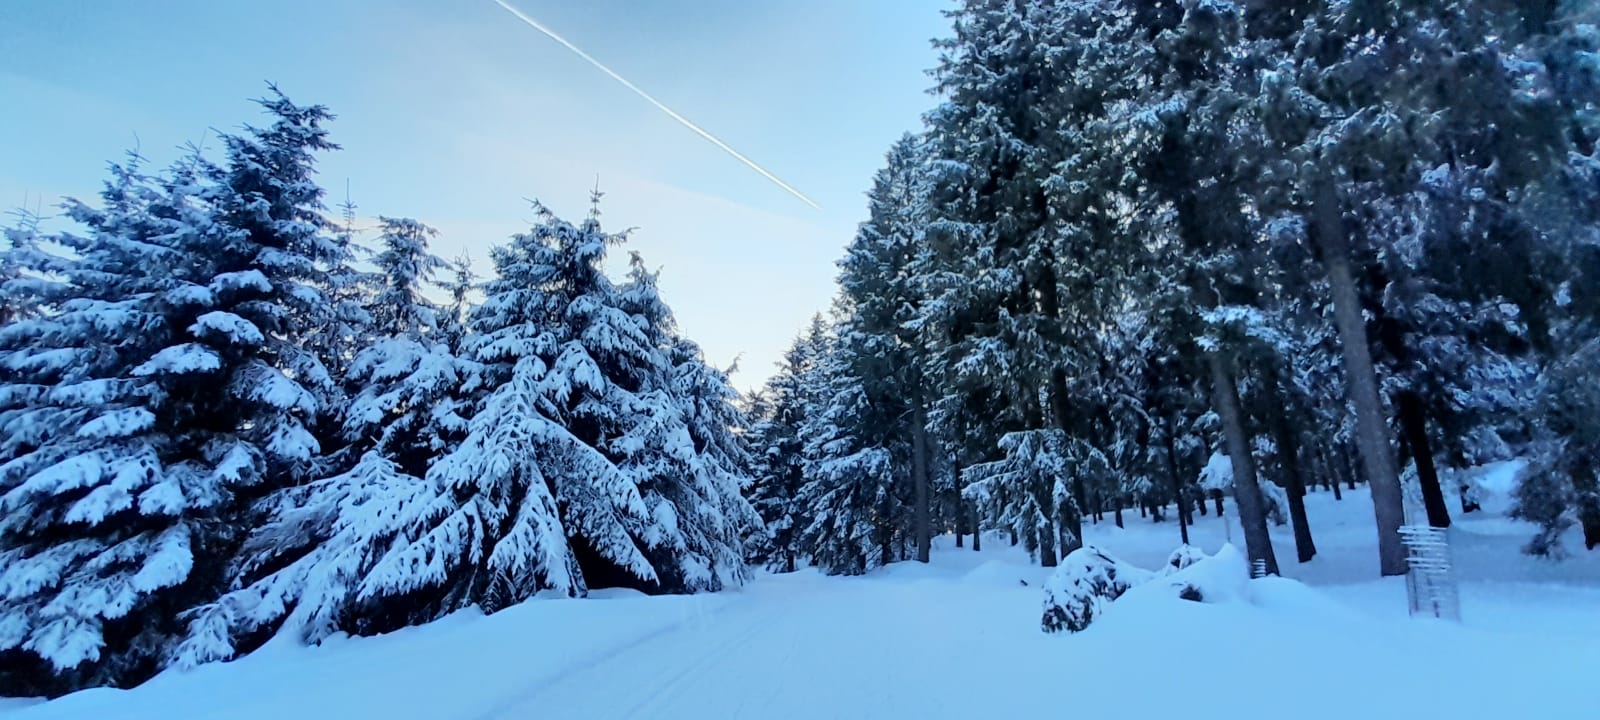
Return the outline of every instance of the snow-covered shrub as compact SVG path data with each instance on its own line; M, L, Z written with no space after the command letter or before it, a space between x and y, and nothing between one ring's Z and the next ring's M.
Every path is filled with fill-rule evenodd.
M1567 554L1560 538L1575 522L1572 511L1574 490L1571 479L1544 455L1539 457L1521 469L1513 495L1515 503L1511 511L1512 516L1539 525L1538 533L1522 548L1526 554L1559 559Z
M1208 491L1224 492L1231 489L1233 480L1231 459L1226 455L1220 452L1213 452L1201 472L1198 481L1201 488Z
M1043 631L1049 633L1062 631L1080 632L1103 612L1107 604L1121 596L1131 588L1147 581L1153 576L1150 572L1127 564L1094 546L1086 546L1069 554L1060 564L1045 585L1044 611L1041 623Z
M1171 575L1209 557L1202 551L1191 545L1185 544L1180 546L1171 554L1161 570L1163 576Z
M1138 589L1138 593L1153 593L1185 600L1208 603L1225 601L1246 596L1250 578L1249 559L1236 547L1228 543L1214 555L1206 556L1190 548L1192 561L1186 566L1175 570L1166 570L1156 579ZM1186 551L1181 547L1174 555L1174 559Z
M1282 526L1287 523L1289 515L1289 502L1287 491L1275 482L1264 481L1258 483L1266 516L1274 525Z

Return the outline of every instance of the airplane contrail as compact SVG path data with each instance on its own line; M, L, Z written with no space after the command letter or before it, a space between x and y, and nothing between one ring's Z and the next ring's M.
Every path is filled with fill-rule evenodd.
M667 106L561 36L503 0L493 0L501 7L531 27L557 42L641 97L681 124L721 149L813 208L820 210L820 206L805 195L724 142Z

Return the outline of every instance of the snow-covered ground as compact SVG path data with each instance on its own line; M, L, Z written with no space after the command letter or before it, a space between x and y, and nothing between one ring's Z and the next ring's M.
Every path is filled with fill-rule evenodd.
M337 638L311 649L280 641L242 660L163 675L133 691L91 690L43 704L0 704L7 720L115 718L124 719L483 718L992 718L1064 716L1221 718L1588 717L1600 707L1591 683L1600 661L1600 552L1586 553L1572 536L1573 559L1557 563L1520 555L1531 528L1497 515L1461 516L1451 535L1462 584L1463 624L1407 619L1403 580L1377 580L1372 508L1365 491L1352 491L1337 503L1329 493L1313 493L1307 501L1320 555L1310 564L1296 565L1289 528L1273 528L1274 542L1286 577L1250 582L1248 601L1214 604L1129 594L1084 633L1047 635L1039 631L1041 582L1048 574L998 538L987 538L983 553L960 549L940 537L932 564L901 563L860 578L828 578L811 571L761 578L740 591L706 596L653 598L607 591L588 601L537 600L489 617L467 611L430 625L375 638ZM1108 521L1089 528L1089 540L1135 564L1154 569L1178 543L1177 523L1152 523L1133 512L1121 531ZM1212 516L1198 518L1192 541L1209 552L1241 534Z

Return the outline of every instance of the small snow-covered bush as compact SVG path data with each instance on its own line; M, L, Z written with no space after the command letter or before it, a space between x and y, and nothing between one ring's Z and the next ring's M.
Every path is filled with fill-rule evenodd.
M1171 575L1188 567L1208 557L1204 552L1187 543L1178 547L1169 557L1161 572L1162 576Z
M1201 488L1208 491L1225 492L1232 489L1232 466L1231 459L1226 455L1220 452L1214 452L1209 458L1198 479L1198 483Z
M1042 628L1047 634L1061 631L1080 632L1104 611L1106 605L1133 587L1149 580L1153 576L1150 572L1124 563L1094 546L1086 546L1069 554L1061 563L1046 584Z
M1524 553L1535 556L1560 559L1567 555L1560 538L1575 522L1572 511L1574 491L1571 478L1543 457L1538 457L1519 471L1513 495L1515 503L1510 513L1513 517L1538 525L1540 530L1523 548Z
M1165 571L1160 579L1141 589L1140 593L1154 592L1185 600L1208 603L1223 602L1248 595L1248 587L1251 580L1248 559L1237 547L1229 544L1219 549L1215 555L1207 556L1191 549L1191 562L1184 567ZM1185 550L1181 547L1174 555L1174 560Z
M1289 514L1288 510L1289 502L1287 492L1282 486L1270 481L1260 481L1259 485L1263 502L1263 510L1267 518L1276 526L1282 526L1287 523Z

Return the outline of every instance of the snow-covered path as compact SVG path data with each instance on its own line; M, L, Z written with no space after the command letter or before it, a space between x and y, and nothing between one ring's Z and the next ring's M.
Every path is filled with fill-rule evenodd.
M125 720L335 718L499 720L525 718L986 718L1119 715L1196 718L1580 717L1597 707L1590 676L1600 660L1600 552L1561 563L1534 561L1515 553L1528 528L1497 518L1468 518L1455 534L1463 577L1464 626L1406 619L1402 581L1374 579L1370 500L1357 491L1338 503L1323 493L1308 498L1322 554L1312 564L1296 565L1287 528L1273 530L1285 572L1310 584L1270 579L1251 584L1252 602L1117 604L1087 632L1047 636L1038 630L1043 571L996 537L979 553L954 548L941 537L932 565L901 563L860 578L828 578L811 571L761 578L741 591L708 596L655 598L605 590L589 601L533 601L489 617L468 611L433 624L376 638L336 639L314 649L280 641L243 660L164 675L133 691L95 690L7 714L7 720L117 718ZM1090 539L1137 564L1153 566L1177 543L1174 523L1153 524L1133 513L1125 531L1104 523L1089 530ZM1230 532L1212 515L1193 530L1195 544L1214 551Z
M874 578L836 581L808 573L771 579L749 589L741 599L716 612L690 620L677 632L653 637L603 661L546 679L483 717L487 719L533 717L548 713L596 718L683 717L818 717L846 712L861 717L892 717L914 712L939 714L938 708L922 700L931 678L961 676L961 668L999 657L1020 637L1038 635L1034 616L1003 618L992 611L1037 605L1037 586L1026 588L1014 577L1009 582L1015 588L988 588L982 593L962 593L938 580L884 583ZM1022 566L1019 573L1037 577L1038 572Z

